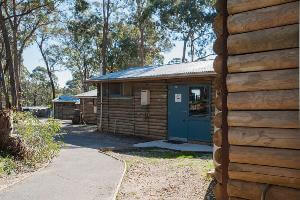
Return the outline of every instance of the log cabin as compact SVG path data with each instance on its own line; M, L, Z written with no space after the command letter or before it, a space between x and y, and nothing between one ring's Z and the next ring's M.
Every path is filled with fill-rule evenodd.
M216 92L217 96L216 101L215 132L213 137L214 149L215 178L217 182L215 189L216 200L232 200L237 199L258 200L262 199L269 200L280 200L284 199L295 200L300 200L300 137L299 108L299 0L216 0L217 16L213 25L217 38L214 45L214 50L217 56L214 62L214 68L218 75L216 82L220 84Z
M156 139L163 139L184 141L203 142L210 143L213 131L212 122L212 118L214 114L215 73L213 69L213 60L205 60L196 62L170 65L156 66L134 67L121 71L111 73L89 79L88 82L97 86L97 123L99 131L133 135Z
M90 124L96 124L97 122L97 89L75 95L75 97L79 98L80 100L80 107L79 107L81 114L81 120L83 123Z
M74 116L74 111L76 108L76 103L79 103L80 100L78 98L70 96L60 96L52 100L53 106L54 119L68 120L72 120Z

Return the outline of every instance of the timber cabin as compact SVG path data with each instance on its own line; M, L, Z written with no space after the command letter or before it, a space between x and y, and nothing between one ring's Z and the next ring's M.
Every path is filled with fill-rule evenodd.
M82 93L75 96L80 99L80 106L81 118L82 122L89 124L97 124L97 89Z
M79 103L80 99L75 97L69 96L61 96L59 97L58 97L53 100L52 99L53 105L54 117L55 119L68 120L72 120L74 116L74 111L76 108L76 103Z
M98 90L97 107L97 122L99 131L125 134L129 134L156 139L163 139L185 141L196 141L211 142L211 136L213 132L212 119L214 115L214 85L215 73L213 69L213 60L208 60L196 62L170 65L156 66L134 67L121 71L111 73L89 79L88 82L97 85Z

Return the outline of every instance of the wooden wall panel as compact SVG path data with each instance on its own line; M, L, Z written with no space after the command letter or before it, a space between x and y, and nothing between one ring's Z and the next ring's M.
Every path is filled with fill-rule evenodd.
M226 198L226 191L230 199L239 199L258 200L262 198L262 193L266 192L265 200L290 199L300 199L300 139L299 108L299 1L295 0L227 0L228 19L224 18L226 12L221 12L227 7L221 7L223 1L218 0L217 4L219 13L214 25L214 29L217 33L218 38L215 45L215 50L218 55L214 63L214 68L221 78L223 65L225 67L224 71L228 72L225 82L228 93L226 99L227 103L224 107L221 97L217 97L216 102L217 109L228 108L228 116L218 112L215 118L215 126L221 129L216 129L214 140L215 145L222 148L223 129L222 118L225 116L229 126L228 133L228 141L230 146L228 171L222 170L223 175L229 174L229 180L227 185L222 185L222 189L227 188L217 200ZM227 41L228 56L220 54L225 46L219 41ZM223 154L216 151L216 160L226 160ZM227 24L226 28L220 26L223 19ZM224 37L227 27L229 35ZM222 64L225 59L227 66ZM219 86L222 81L218 80Z

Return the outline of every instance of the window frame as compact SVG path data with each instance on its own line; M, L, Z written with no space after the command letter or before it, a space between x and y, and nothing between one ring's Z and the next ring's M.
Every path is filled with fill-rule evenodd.
M188 90L188 116L192 118L195 117L195 118L200 117L210 117L211 115L211 85L209 84L203 84L199 85L189 85ZM207 104L209 105L207 106L208 110L207 113L203 114L191 114L190 109L190 104L191 106L190 100L190 96L192 88L193 89L200 89L202 87L206 87L208 91Z

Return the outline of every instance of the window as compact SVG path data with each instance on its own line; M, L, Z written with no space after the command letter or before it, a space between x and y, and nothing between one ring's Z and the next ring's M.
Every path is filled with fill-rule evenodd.
M108 83L110 84L105 84L103 87L103 96L108 96L108 90L109 92L109 96L112 97L119 97L128 96L132 96L132 89L131 84L127 83Z
M210 106L209 103L209 90L207 86L203 86L199 87L191 87L189 90L189 115L191 116L208 115Z
M108 85L109 89L109 92L110 96L122 96L123 92L122 94L122 84L120 83L112 83Z

